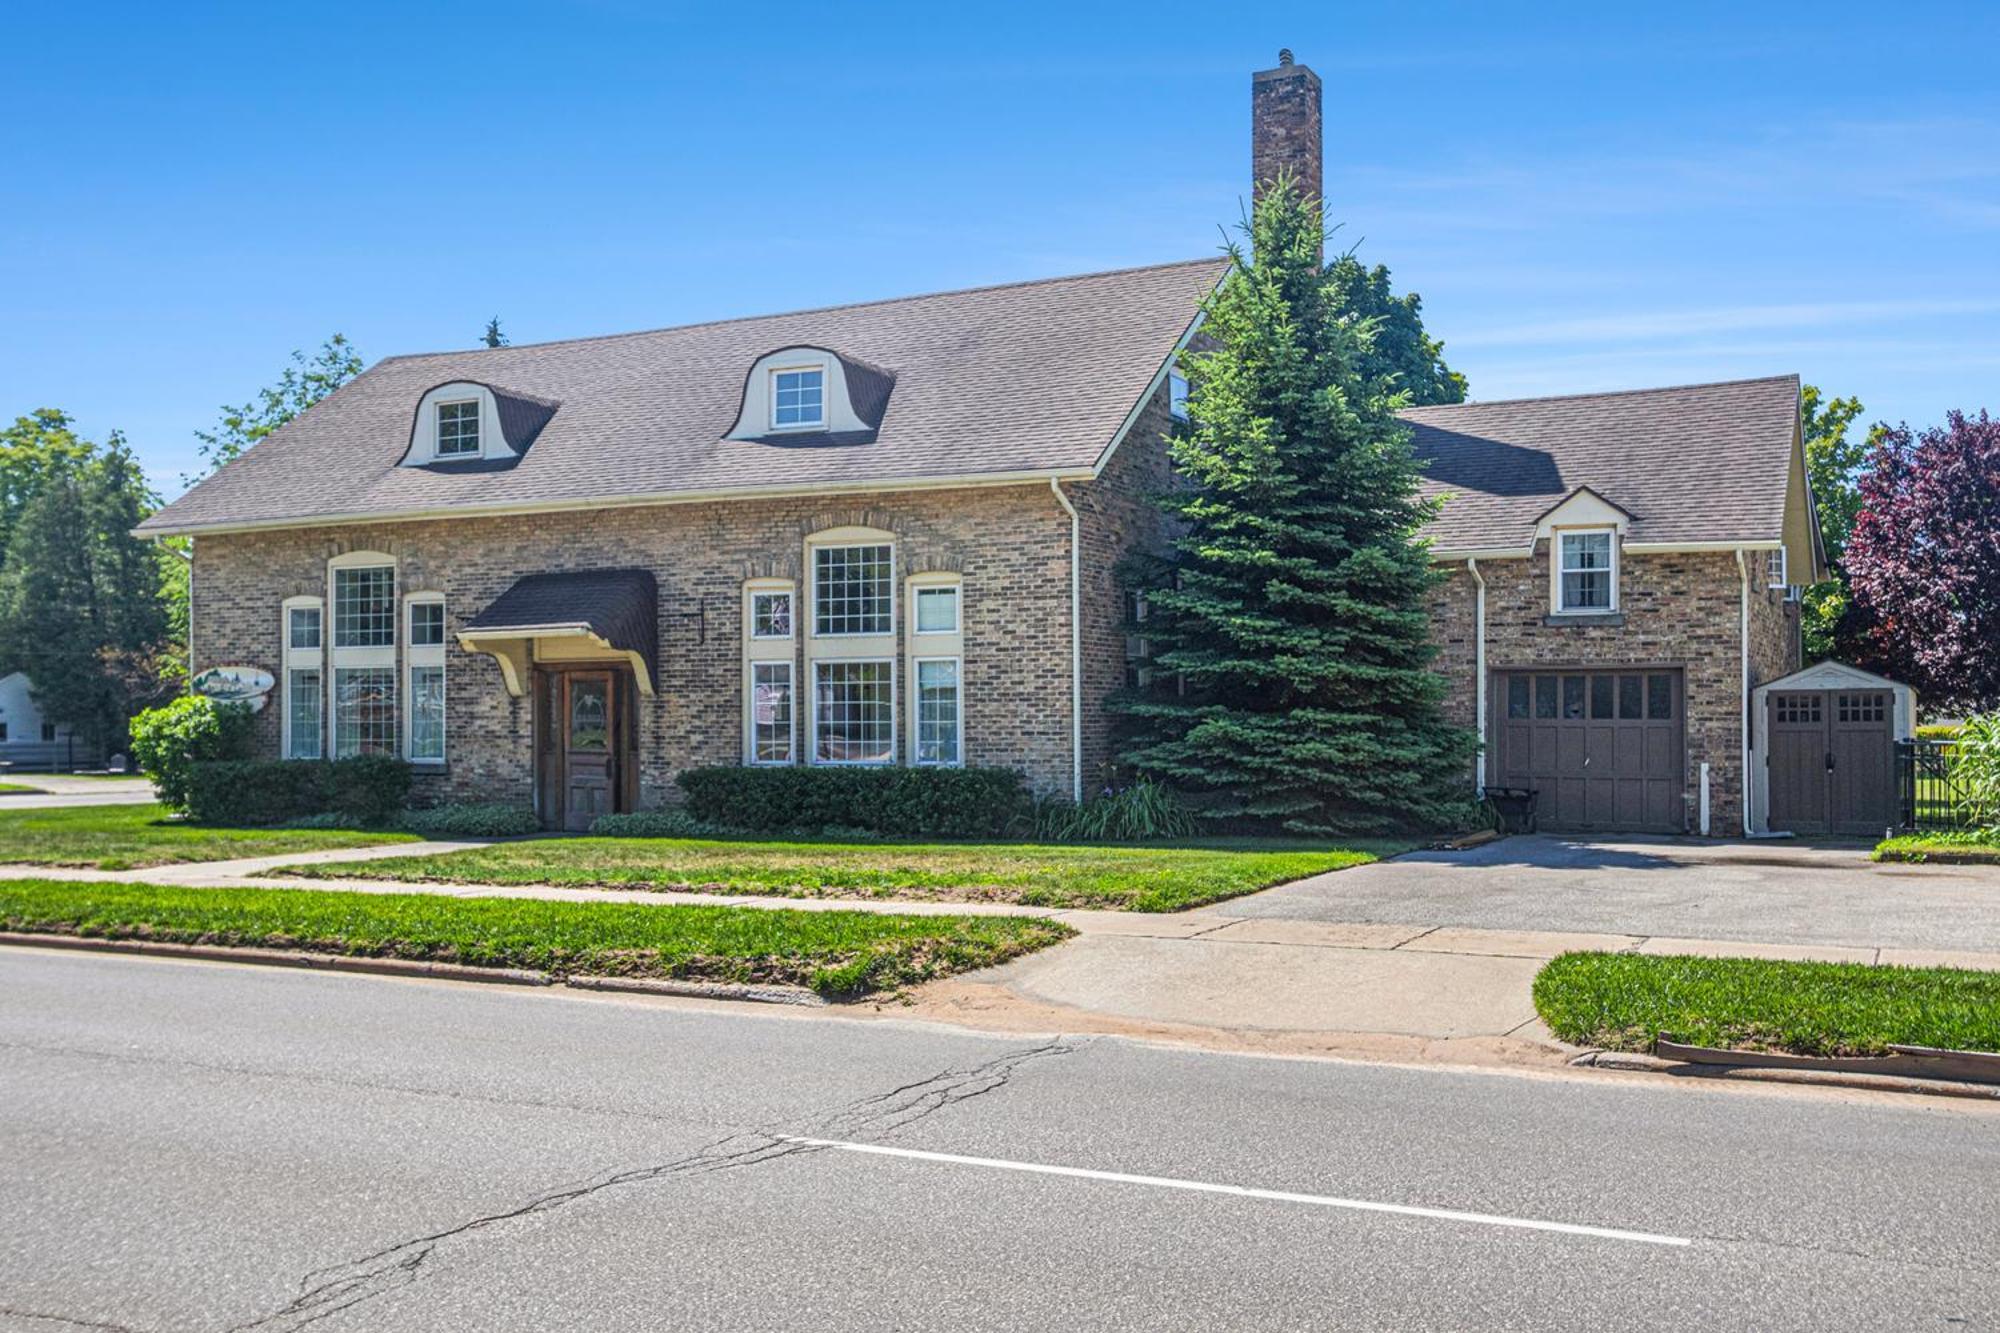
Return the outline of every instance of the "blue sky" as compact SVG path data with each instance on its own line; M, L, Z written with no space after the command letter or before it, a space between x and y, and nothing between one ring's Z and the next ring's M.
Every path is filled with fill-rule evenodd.
M584 5L12 5L0 14L0 46L10 53L0 166L14 189L0 216L0 414L57 405L95 436L123 428L165 494L195 465L193 432L337 329L369 357L470 345L492 313L519 343L1177 259L1212 252L1246 190L1249 74L1289 45L1326 80L1327 196L1342 237L1424 297L1428 324L1484 399L1792 372L1865 401L1869 416L1932 422L1950 407L2000 406L2000 83L1992 78L2000 5L1980 4L1264 6L1248 17L1217 5L666 5L600 0Z

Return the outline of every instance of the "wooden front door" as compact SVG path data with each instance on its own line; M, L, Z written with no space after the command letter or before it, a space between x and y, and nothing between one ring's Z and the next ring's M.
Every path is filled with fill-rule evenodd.
M1897 820L1892 698L1889 690L1773 692L1769 700L1769 824L1774 831L1878 837Z
M596 668L541 671L536 694L538 813L545 825L567 831L586 831L598 816L629 809L628 741L634 738L632 720L628 716L629 674L619 669Z

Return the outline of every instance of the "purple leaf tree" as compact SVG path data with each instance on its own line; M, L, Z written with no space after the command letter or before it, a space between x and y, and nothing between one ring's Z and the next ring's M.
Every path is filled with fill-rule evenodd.
M1929 707L1978 711L2000 707L2000 424L1982 410L1976 418L1951 411L1944 426L1913 435L1907 426L1882 431L1861 482L1861 508L1844 556L1853 602L1840 636L1856 663L1913 685Z

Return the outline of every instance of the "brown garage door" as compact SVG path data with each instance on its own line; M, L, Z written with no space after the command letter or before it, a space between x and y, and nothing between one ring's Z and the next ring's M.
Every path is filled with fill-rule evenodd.
M1537 789L1540 826L1557 830L1682 832L1686 828L1683 691L1679 671L1581 670L1496 673L1491 783Z

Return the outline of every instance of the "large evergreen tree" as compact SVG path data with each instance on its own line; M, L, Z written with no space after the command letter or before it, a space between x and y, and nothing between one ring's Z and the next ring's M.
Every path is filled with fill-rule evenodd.
M1409 390L1374 357L1380 319L1357 315L1344 296L1345 281L1320 262L1324 223L1318 206L1287 179L1266 190L1247 227L1250 251L1232 247L1233 271L1207 304L1204 349L1188 355L1190 426L1170 447L1184 487L1163 501L1185 526L1165 567L1144 576L1156 684L1121 704L1133 728L1123 762L1186 793L1213 819L1307 833L1366 832L1448 822L1466 809L1475 737L1443 721L1426 602L1436 578L1418 531L1433 511L1419 496L1407 430L1395 417Z

